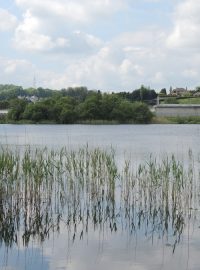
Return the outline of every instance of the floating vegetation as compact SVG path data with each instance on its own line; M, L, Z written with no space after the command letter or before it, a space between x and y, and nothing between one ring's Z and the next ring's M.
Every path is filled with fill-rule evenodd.
M28 246L30 240L36 240L42 242L53 232L59 232L62 224L67 229L72 240L81 239L92 230L100 230L109 229L112 233L124 230L134 236L139 230L147 237L159 236L159 238L173 241L173 251L181 239L184 228L195 214L194 210L199 207L199 197L200 193L198 163L194 163L193 156L189 151L187 166L176 159L174 155L164 158L159 162L151 156L148 161L135 167L130 160L125 160L124 164L120 170L116 164L114 149L103 150L99 148L91 149L85 147L78 150L70 150L63 148L59 150L39 149L12 150L7 148L2 148L0 152L0 243L10 247L14 244L18 245L22 238L24 246Z

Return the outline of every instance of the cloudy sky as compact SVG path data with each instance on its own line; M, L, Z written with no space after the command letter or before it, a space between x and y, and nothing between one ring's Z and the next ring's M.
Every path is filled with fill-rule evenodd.
M34 75L36 79L36 86L58 89L81 85L86 86L90 89L100 89L104 91L119 91L123 90L130 91L143 84L159 90L163 87L186 87L193 88L200 84L200 0L0 0L0 84L12 83L26 87L33 86Z

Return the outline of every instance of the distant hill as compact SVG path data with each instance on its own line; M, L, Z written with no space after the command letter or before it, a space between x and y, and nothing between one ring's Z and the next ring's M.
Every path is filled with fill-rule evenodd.
M101 91L99 90L88 90L87 87L83 86L79 87L70 87L66 89L64 88L60 90L54 90L46 88L38 87L40 88L28 88L24 89L22 86L18 86L11 84L0 84L0 101L7 101L20 97L20 98L25 97L23 98L35 96L39 99L48 98L50 98L55 96L59 97L59 96L63 97L67 96L71 97L80 102L84 101L88 96L92 94L97 92L101 93ZM116 93L116 95L131 102L138 101L146 102L148 104L155 103L156 98L157 94L154 90L147 87L141 86L142 87L131 92L122 92Z
M86 87L78 87L72 88L62 89L59 91L46 88L46 89L41 87L34 89L36 88L29 88L25 89L24 90L22 86L18 86L11 84L0 84L0 99L1 101L13 99L19 97L28 97L35 96L39 98L47 98L51 97L55 95L65 96L69 96L73 97L77 99L84 100L90 91L88 91Z

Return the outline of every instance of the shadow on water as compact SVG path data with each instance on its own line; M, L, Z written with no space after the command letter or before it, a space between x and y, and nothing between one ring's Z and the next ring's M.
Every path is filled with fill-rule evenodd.
M146 237L165 239L166 243L170 242L174 253L185 228L190 221L195 219L196 212L199 206L199 179L198 164L194 163L194 157L189 150L187 166L180 162L172 155L158 162L152 155L148 161L135 167L130 160L125 160L121 170L116 165L114 149L102 150L98 148L91 150L86 147L74 151L63 148L61 150L35 149L28 148L23 151L2 148L0 154L0 243L10 249L14 245L18 246L21 241L27 248L31 240L35 240L41 244L55 232L59 233L61 226L65 226L72 243L85 237L91 229L102 232L106 230L112 233L127 231L131 238L139 232Z

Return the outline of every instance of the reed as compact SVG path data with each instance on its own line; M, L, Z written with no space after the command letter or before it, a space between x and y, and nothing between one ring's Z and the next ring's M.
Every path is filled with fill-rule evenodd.
M139 229L147 236L169 239L173 242L173 251L179 242L185 227L196 214L194 210L199 208L199 163L195 161L191 151L189 151L187 165L177 160L174 155L168 156L158 161L152 156L145 162L134 167L132 160L125 160L122 168L117 166L114 149L104 150L99 148L91 149L87 146L76 150L71 150L64 148L57 150L27 148L22 150L17 149L1 148L0 153L0 243L10 246L19 242L19 238L22 237L24 245L28 245L30 240L44 241L54 231L59 232L61 224L65 225L71 236L71 240L81 239L93 228L101 231L108 229L113 233L119 230L126 230L131 235L135 235Z

